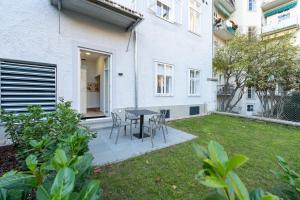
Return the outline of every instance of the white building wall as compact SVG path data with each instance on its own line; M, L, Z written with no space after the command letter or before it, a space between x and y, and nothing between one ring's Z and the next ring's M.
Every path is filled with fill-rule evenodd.
M134 55L132 39L128 51L126 50L130 34L129 32L125 32L119 28L99 20L66 10L62 11L60 21L58 9L50 5L49 0L28 0L24 1L14 0L6 1L0 0L0 36L1 40L0 51L0 58L50 63L57 65L57 96L73 102L73 107L79 110L80 70L79 47L112 53L112 87L112 108L124 108L134 106ZM215 95L213 88L213 83L207 80L212 75L212 2L202 3L201 24L201 34L197 35L188 31L188 1L183 1L183 7L182 11L183 25L169 23L155 16L147 7L147 1L137 1L137 10L144 14L145 19L139 26L137 30L138 40L138 82L139 106L146 107L206 104L210 110L214 109ZM167 62L174 65L174 95L170 97L158 97L154 96L155 86L155 61ZM188 97L188 79L187 72L188 68L196 68L201 70L201 95L196 97ZM120 1L124 4L132 1ZM117 74L123 72L123 77Z

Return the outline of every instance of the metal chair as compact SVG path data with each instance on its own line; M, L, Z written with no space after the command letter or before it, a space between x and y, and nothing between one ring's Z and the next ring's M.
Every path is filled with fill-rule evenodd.
M135 123L135 128L136 128L138 123L140 119L140 117L138 116L136 116L128 112L127 111L126 109L125 112L125 121L130 121L131 127L133 123L134 125Z
M124 133L126 136L126 127L129 126L130 126L130 130L131 140L133 139L132 130L132 124L129 123L125 121L122 121L122 120L118 114L113 112L111 112L112 120L113 118L113 123L110 134L109 138L111 138L112 134L114 128L118 128L117 136L116 139L115 144L117 144L121 128L124 127Z
M164 141L166 143L165 129L166 127L164 123L164 115L162 114L158 115L156 115L152 116L150 120L148 125L144 125L143 127L142 140L143 142L144 136L145 128L147 128L149 132L151 138L152 148L154 147L153 139L156 134L157 130L162 130Z
M166 134L168 134L168 128L167 130L166 120L167 110L162 110L160 113L160 114L152 116L149 120L149 123L154 122L158 115L160 118L161 128L164 128L166 130Z

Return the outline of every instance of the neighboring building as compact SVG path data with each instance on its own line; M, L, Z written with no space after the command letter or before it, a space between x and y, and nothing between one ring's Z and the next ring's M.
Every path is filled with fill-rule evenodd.
M236 33L246 34L250 35L259 34L261 33L262 15L262 11L260 7L261 3L261 0L238 0L234 1L230 1L234 6L234 10L232 9L228 18L232 22L237 26L237 30L230 32L232 37L225 38L225 41L221 42L219 46L226 45L226 41L232 39ZM254 115L258 114L261 110L260 102L256 94L254 88L245 88L244 94L242 98L232 111L244 115ZM217 99L218 108L216 109L220 110L221 106L222 97L230 95L230 89L224 90L224 79L222 74L217 74L215 75L218 79L218 84L217 91L218 101ZM215 41L220 41L220 36L215 33L214 35ZM229 2L229 0L223 0L222 2ZM220 2L220 1L215 0L215 4ZM234 85L231 86L233 89Z
M288 34L294 35L296 44L300 44L299 20L298 20L300 13L300 7L298 4L298 0L245 0L247 1L237 0L235 3L235 9L230 18L238 24L238 32L249 35L258 34L264 39L271 39ZM236 106L234 111L243 115L257 115L261 113L262 109L261 104L255 92L255 88L246 88L244 96ZM220 99L223 95L227 95L223 87L224 81L222 75L218 75L218 108L220 108ZM277 88L276 94L280 95L280 88Z
M146 1L118 0L117 2L109 0L23 0L0 1L0 30L1 108L16 112L24 112L28 105L41 105L46 110L53 110L59 97L72 101L74 109L78 110L87 118L98 118L92 122L99 125L110 122L110 111L118 112L136 106L158 111L168 109L170 118L177 118L206 113L215 109L215 93L214 84L211 80L212 74L212 8L211 1L205 0L150 0Z

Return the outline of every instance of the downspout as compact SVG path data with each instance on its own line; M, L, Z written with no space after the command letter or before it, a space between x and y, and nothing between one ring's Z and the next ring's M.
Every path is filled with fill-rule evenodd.
M134 28L133 33L134 50L134 91L134 104L135 108L138 108L138 49L137 38L137 28ZM133 0L134 4L134 10L137 10L137 1L135 0Z
M134 50L134 85L135 93L134 91L135 96L134 100L135 106L135 108L138 108L138 51L137 36L137 32L135 29L133 33Z

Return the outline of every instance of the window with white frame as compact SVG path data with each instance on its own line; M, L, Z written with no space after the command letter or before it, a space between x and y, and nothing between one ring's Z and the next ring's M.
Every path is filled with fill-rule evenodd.
M156 95L170 96L173 95L173 72L174 68L173 65L162 63L156 63Z
M199 34L200 34L200 23L201 17L200 19L201 11L201 4L199 0L189 0L189 30L194 33Z
M256 11L256 0L248 0L248 11Z
M165 4L158 0L157 1L157 7L156 14L157 16L169 21L170 19L171 12L169 11L171 11L171 7Z
M247 88L247 98L249 99L253 99L254 93L253 89L254 88L251 87Z
M250 104L248 104L247 107L247 112L253 112L254 110L254 105Z
M189 95L192 96L196 96L200 95L200 70L194 69L189 69Z

